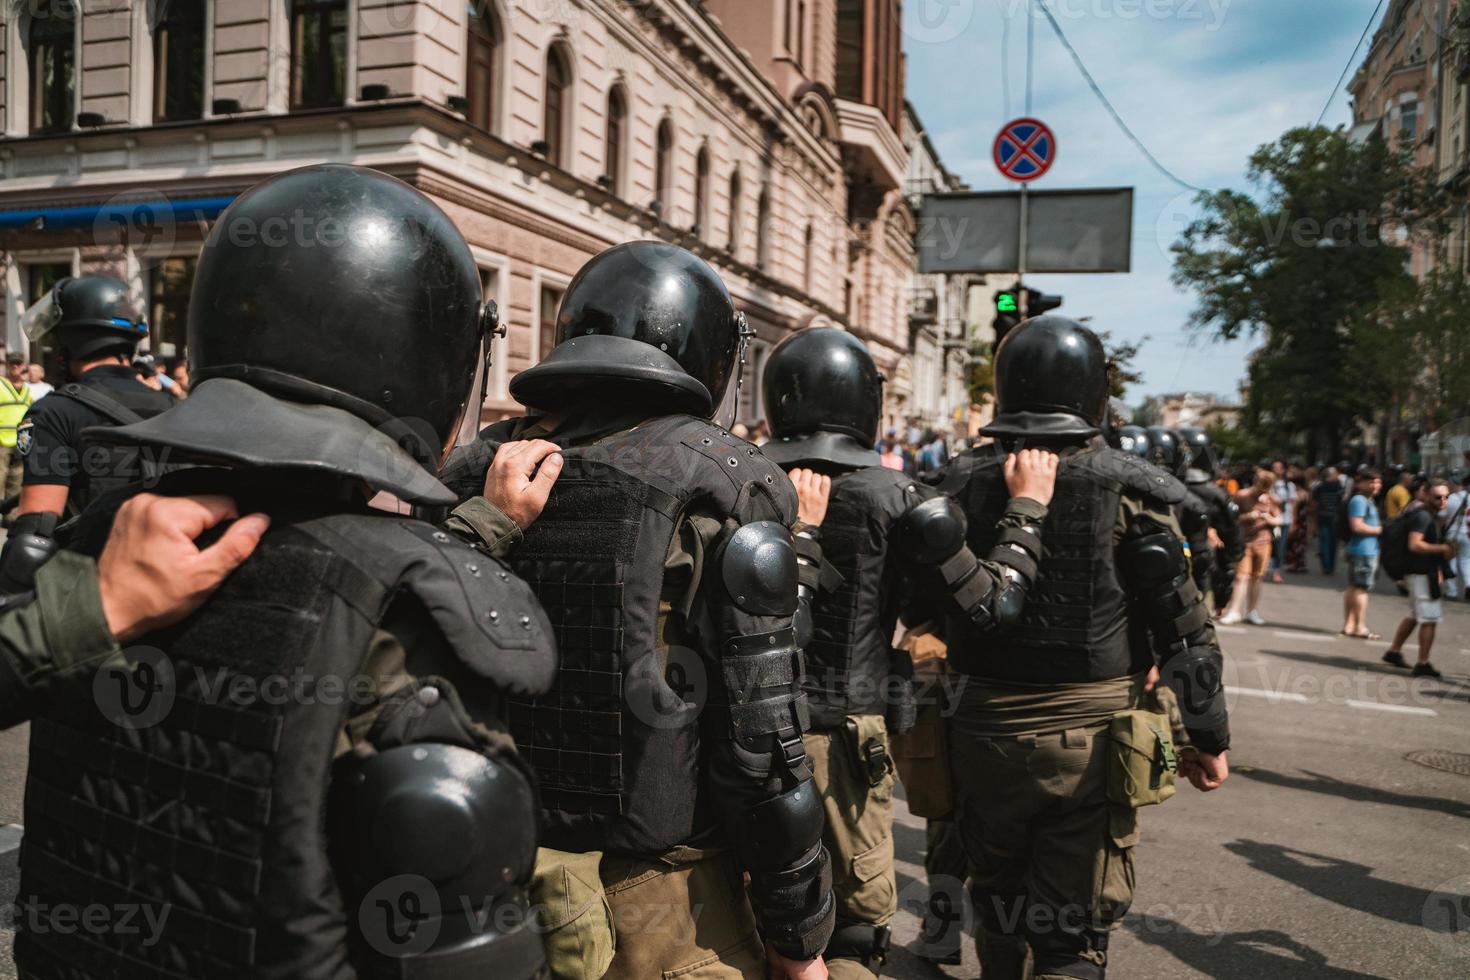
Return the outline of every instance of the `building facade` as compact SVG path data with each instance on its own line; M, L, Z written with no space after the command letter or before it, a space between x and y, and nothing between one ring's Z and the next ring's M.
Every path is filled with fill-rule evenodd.
M718 269L756 331L738 415L748 423L763 416L756 379L766 351L793 329L840 325L865 338L889 378L907 372L914 216L903 190L910 159L904 141L900 0L270 0L46 0L0 8L0 267L5 279L4 331L9 347L20 346L19 315L60 276L100 272L127 280L150 311L153 350L163 357L182 356L193 263L212 219L241 191L272 173L318 162L349 162L382 169L415 185L448 212L468 240L509 333L497 342L488 415L515 412L507 382L551 348L560 295L583 262L615 242L654 237L691 248Z

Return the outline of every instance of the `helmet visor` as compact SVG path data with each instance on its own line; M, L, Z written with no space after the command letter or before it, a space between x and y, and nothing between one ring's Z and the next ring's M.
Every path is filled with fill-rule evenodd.
M62 312L53 289L28 309L22 317L21 325L24 333L32 343L39 343L52 332L60 321Z

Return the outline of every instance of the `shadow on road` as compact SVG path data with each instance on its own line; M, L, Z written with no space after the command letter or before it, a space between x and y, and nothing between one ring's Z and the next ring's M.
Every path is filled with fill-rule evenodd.
M1245 858L1253 868L1283 880L1337 905L1410 926L1424 927L1424 908L1433 893L1423 889L1376 877L1371 867L1345 860L1276 844L1238 839L1225 845L1226 849Z
M1238 776L1276 786L1329 795L1356 801L1384 804L1444 813L1455 817L1470 818L1470 803L1442 798L1405 794L1337 779L1328 775L1303 770L1300 776L1253 768L1238 770Z
M1125 927L1144 943L1162 948L1186 965L1216 980L1260 980L1264 978L1311 977L1315 980L1384 980L1377 975L1329 966L1325 956L1311 947L1278 930L1261 930L1233 933L1198 933L1170 919L1154 916L1139 916L1125 921Z

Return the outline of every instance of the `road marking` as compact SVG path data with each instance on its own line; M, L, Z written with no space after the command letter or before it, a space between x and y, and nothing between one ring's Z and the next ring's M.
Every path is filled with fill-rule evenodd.
M23 835L23 827L19 825L10 825L0 826L0 854L6 854L20 847Z
M1289 701L1297 703L1308 703L1308 698L1300 693L1290 692L1284 692L1238 687L1227 687L1227 693L1240 694L1261 697L1271 701Z
M1345 703L1351 707L1423 716L1437 716L1437 712L1432 709L1412 706L1395 705L1369 701L1362 701L1354 699L1346 699Z
M1274 630L1273 635L1280 638L1293 639L1301 639L1322 642L1329 642L1333 640L1333 637L1324 635L1299 631L1278 630Z
M1244 634L1250 631L1245 628L1240 626L1223 625L1216 623L1216 631L1231 634Z

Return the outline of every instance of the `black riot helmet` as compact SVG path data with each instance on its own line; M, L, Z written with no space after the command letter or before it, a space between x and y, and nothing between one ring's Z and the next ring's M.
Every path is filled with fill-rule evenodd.
M1160 426L1151 426L1147 429L1150 445L1147 459L1167 472L1174 473L1179 467L1184 455L1174 434L1169 430Z
M619 244L599 254L583 266L568 287L557 315L555 348L536 365L517 374L510 384L511 394L521 403L545 411L577 404L634 403L662 414L687 413L710 419L727 394L741 358L747 330L722 280L706 262L683 248L659 242L643 241Z
M480 276L468 246L449 218L427 197L396 178L362 167L331 164L290 170L248 189L219 217L199 256L189 305L190 398L149 422L107 431L120 438L174 446L185 454L258 466L300 467L355 477L414 503L447 503L454 498L433 476L467 415L477 372L484 372L487 331L495 326L493 307L482 303Z
M144 314L130 296L127 284L106 275L61 278L48 294L30 308L22 319L23 330L33 344L56 347L67 362L73 364L108 355L132 356L140 342L149 336Z
M996 418L981 432L999 438L1022 437L1051 442L1078 443L1101 433L1109 392L1106 352L1097 336L1081 324L1063 317L1048 315L1026 320L1007 334L995 354Z
M1175 430L1175 434L1190 456L1189 466L1199 470L1213 478L1218 469L1217 455L1211 439L1204 429L1196 427L1180 427Z
M1147 459L1149 453L1150 441L1147 430L1137 425L1126 425L1120 427L1117 431L1115 447L1132 455Z
M881 410L883 378L865 344L853 334L837 328L813 328L792 334L775 347L766 359L762 381L763 400L771 430L771 440L762 448L767 456L784 467L825 463L844 468L861 468L880 464L875 448Z

